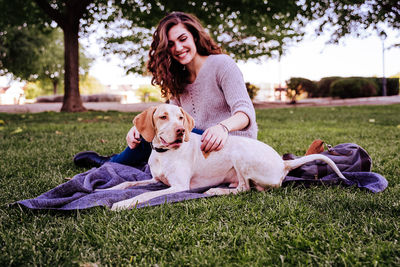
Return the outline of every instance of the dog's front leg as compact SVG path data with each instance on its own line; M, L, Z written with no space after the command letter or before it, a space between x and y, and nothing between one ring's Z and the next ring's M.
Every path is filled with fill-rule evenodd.
M122 183L112 187L103 189L98 189L94 190L97 192L99 191L114 190L120 190L135 186L141 186L155 183L159 182L159 181L153 178L153 179L139 181L125 182Z
M232 194L236 194L240 192L248 191L249 190L241 189L237 187L238 188L212 188L206 191L205 194L210 195L223 195Z
M139 204L143 203L152 199L156 197L188 190L190 188L173 187L168 188L163 190L147 192L139 195L133 198L114 203L112 206L111 210L113 211L117 211L126 209L130 209L134 207Z
M212 188L206 191L205 194L212 195L219 195L236 194L240 192L249 191L250 189L249 182L243 176L238 173L238 184L236 188Z

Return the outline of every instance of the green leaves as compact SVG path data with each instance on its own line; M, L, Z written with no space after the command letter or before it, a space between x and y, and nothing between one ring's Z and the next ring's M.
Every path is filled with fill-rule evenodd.
M343 0L303 0L304 16L317 22L317 28L316 33L329 32L331 35L330 43L337 43L343 36L352 35L359 37L363 37L369 35L366 30L373 29L377 33L387 31L387 27L395 30L400 28L400 15L399 2L396 0L372 1L365 1L357 0L353 1Z

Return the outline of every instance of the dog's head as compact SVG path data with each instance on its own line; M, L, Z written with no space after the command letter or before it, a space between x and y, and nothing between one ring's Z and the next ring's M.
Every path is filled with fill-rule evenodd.
M167 104L163 104L159 106L148 108L134 118L133 122L139 132L145 140L166 148L179 148L183 141L187 142L189 139L190 133L194 127L194 121L192 117L181 108L174 105Z

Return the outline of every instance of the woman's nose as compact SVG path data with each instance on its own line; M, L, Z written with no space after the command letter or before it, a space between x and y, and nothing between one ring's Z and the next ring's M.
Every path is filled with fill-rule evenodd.
M177 51L183 50L182 49L183 47L181 43L180 45L179 41L177 44L176 42L175 49Z

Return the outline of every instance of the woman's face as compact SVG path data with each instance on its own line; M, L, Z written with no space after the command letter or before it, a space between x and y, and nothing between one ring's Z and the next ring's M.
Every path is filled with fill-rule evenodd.
M173 58L179 62L180 64L185 65L191 62L195 58L197 51L193 36L186 28L183 24L177 24L170 29L168 33L168 47L169 51Z

